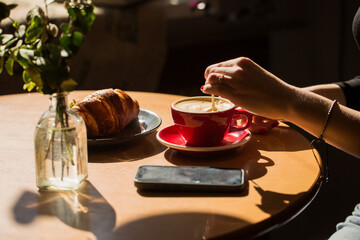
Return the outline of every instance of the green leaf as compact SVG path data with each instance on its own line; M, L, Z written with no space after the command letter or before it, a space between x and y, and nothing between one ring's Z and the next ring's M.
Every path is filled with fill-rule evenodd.
M36 86L39 90L37 91L41 92L41 88L37 87L35 82L31 80L33 79L31 77L26 71L25 69L23 72L23 73L22 77L24 82L23 89L29 91L29 92L33 90Z
M15 29L18 29L20 25L17 21L14 21L12 25Z
M60 47L58 45L54 44L47 44L46 46L46 50L48 54L48 57L51 61L56 62L58 61L61 56L60 51Z
M35 17L31 19L31 23L26 32L25 37L25 42L28 43L33 42L40 38L41 35L46 31L44 22L42 22L41 18L37 16L33 16Z
M62 47L66 49L69 48L70 42L71 44L71 38L67 35L62 35L59 40L59 42L61 46Z
M9 57L6 62L5 64L5 68L8 74L11 76L13 75L13 70L14 58L10 57Z
M68 7L68 13L70 17L73 21L76 21L77 17L77 14L75 9L71 7Z
M62 23L60 26L60 28L63 33L67 33L69 29L69 26L71 26L67 23Z
M60 86L62 90L63 89L65 91L70 91L74 90L77 85L76 81L75 81L71 78L68 79L62 82Z
M19 54L25 59L29 61L31 61L33 59L35 55L35 51L30 49L26 49L22 48L23 49L19 49Z
M47 22L47 18L45 13L41 7L37 7L36 10L39 17L40 15L40 17L43 23L44 21L45 25Z
M72 44L76 46L76 47L80 47L82 44L84 40L84 35L80 32L75 32L73 33Z
M35 64L40 67L45 66L46 66L46 62L45 58L41 57L37 57L35 61Z
M23 80L25 84L31 82L31 78L30 77L26 72L26 70L24 70L22 76Z
M3 45L10 41L10 40L14 38L15 37L11 34L2 34L0 37L0 44Z
M83 2L80 4L71 4L68 8L68 12L70 17L73 22L74 26L80 29L83 33L87 33L90 29L92 25L95 18L94 10L94 6L95 5Z
M29 66L31 65L31 62L30 61L26 59L21 56L20 51L16 51L18 52L15 55L15 59L18 64L23 68L25 69L30 67Z
M23 85L23 89L28 91L29 92L33 90L36 85L34 82L28 82L30 83L26 83Z
M28 12L25 18L27 25L30 25L31 23L32 18L35 16L34 11L35 10L32 10Z
M25 35L26 31L26 26L22 24L23 25L19 25L19 26L16 32L15 31L15 36L19 38L21 38Z
M24 77L25 74L26 78L26 79L31 81L35 83L36 86L42 88L43 84L42 77L41 79L41 74L34 68L28 68L30 69L25 69L23 73L23 78L25 83L26 83Z
M0 57L0 75L3 71L4 65L4 57Z
M10 51L14 52L14 56L15 55L18 53L16 51L21 47L23 42L21 38L20 40L16 39L17 40L19 40L17 42L14 47L11 48Z
M21 47L23 43L23 40L21 39L19 40L18 41L15 46L17 48Z
M48 39L48 36L45 31L41 36L41 37L36 45L36 49L38 50L42 50L41 49L46 43Z
M55 24L49 23L48 26L48 30L50 33L52 37L56 37L58 34L58 28Z
M35 17L36 17L40 18L42 22L47 23L47 19L46 15L41 7L37 6L29 11L26 16L26 22L29 26L31 22Z
M19 39L15 38L9 41L5 44L5 47L8 48L14 44L14 43Z
M75 107L76 101L74 98L73 100L70 104L69 106L71 109L74 105Z
M16 61L24 70L22 75L24 82L24 89L30 91L35 89L41 93L49 94L60 91L72 91L77 85L76 81L70 78L69 68L67 61L77 53L85 40L85 35L89 30L95 18L94 7L88 0L66 0L64 4L68 12L68 21L60 25L61 35L59 35L59 27L49 22L49 18L45 13L43 7L36 7L29 11L26 17L26 25L13 21L13 28L9 29L13 31L13 34L4 34L0 28L0 72L6 70L10 75L14 75L13 66ZM16 5L7 5L0 0L0 21L10 16L10 12ZM55 0L45 0L45 6Z

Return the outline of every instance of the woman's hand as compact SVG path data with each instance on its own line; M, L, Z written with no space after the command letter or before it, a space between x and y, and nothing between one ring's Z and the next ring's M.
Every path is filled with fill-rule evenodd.
M327 98L313 92L290 85L281 80L277 77L265 70L248 58L242 57L209 66L205 72L205 76L206 80L205 85L201 88L204 93L218 95L228 99L237 105L255 114L270 119L282 119L293 123L315 136L320 136L324 127L324 123L329 115L329 110L334 102ZM328 143L358 157L360 156L360 150L359 146L360 138L360 112L340 104L335 104L331 114L331 118L326 124L326 130L323 136L324 140Z
M282 119L288 113L287 104L294 96L296 88L284 82L249 59L244 57L238 58L212 65L207 68L205 72L206 83L201 89L204 93L217 95L228 99L236 105L240 106L255 114L263 116L270 119Z

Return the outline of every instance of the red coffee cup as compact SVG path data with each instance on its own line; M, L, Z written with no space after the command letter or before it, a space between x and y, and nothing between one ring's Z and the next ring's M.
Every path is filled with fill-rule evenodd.
M220 104L218 106L227 105L223 108L216 111L202 112L201 107L199 109L196 105L202 102L211 104L211 96L200 96L198 97L189 97L178 100L171 104L171 109L172 117L179 133L184 139L188 145L202 147L217 146L221 144L224 137L228 132L234 130L238 131L246 129L250 126L252 119L252 114L242 108L235 108L235 105L228 100L219 97L215 97L215 101ZM241 125L237 125L237 120L242 120L247 119ZM181 105L184 105L191 106L185 110ZM193 103L194 107L191 107Z

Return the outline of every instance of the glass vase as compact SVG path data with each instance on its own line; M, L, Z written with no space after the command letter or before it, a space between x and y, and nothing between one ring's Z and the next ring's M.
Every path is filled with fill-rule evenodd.
M82 118L70 109L67 102L67 92L52 94L50 97L49 108L41 117L37 124L34 137L35 147L36 175L36 184L40 190L75 190L79 188L82 183L86 180L88 173L87 139L86 126Z

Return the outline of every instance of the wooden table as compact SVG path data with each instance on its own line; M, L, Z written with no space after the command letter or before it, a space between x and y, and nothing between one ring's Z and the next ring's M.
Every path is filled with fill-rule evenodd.
M261 234L280 225L295 216L311 202L320 187L319 167L310 148L310 143L299 133L283 123L266 135L253 135L250 141L240 150L214 157L190 157L166 148L156 140L154 133L136 141L98 149L89 149L89 179L79 192L38 192L35 182L33 135L36 122L48 107L48 97L37 93L0 96L0 142L0 181L0 238L5 239L185 239L205 239L214 238L243 239ZM134 186L133 180L138 167L146 164L161 165L187 165L240 168L245 169L248 180L248 185L242 194L151 193L140 193ZM141 108L150 110L161 116L163 122L159 130L172 124L169 104L182 96L152 93L129 92L130 95L139 101ZM69 99L82 99L90 91L80 91L70 94Z

